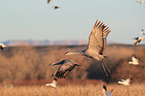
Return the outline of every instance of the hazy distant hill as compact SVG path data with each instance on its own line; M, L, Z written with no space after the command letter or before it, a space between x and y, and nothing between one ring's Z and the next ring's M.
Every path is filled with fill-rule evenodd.
M42 40L10 40L2 42L8 46L12 46L27 45L37 45L41 46L46 45L85 45L89 42L86 40L60 40L56 41Z
M88 44L88 41L86 40L60 40L56 41L42 40L10 40L2 42L8 46L13 46L28 45L35 45L39 46L48 45L84 45ZM108 44L112 44L114 42L108 42Z

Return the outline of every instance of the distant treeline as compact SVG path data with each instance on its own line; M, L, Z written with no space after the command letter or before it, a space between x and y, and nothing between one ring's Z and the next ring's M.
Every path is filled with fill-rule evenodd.
M49 66L50 63L53 63L58 62L64 59L74 60L76 62L86 68L87 68L87 72L77 67L71 72L70 72L66 78L67 79L75 80L78 79L84 80L87 79L96 79L103 80L107 82L115 82L121 78L126 79L131 77L135 78L132 80L135 82L141 82L145 81L145 74L144 69L145 69L144 65L145 59L145 50L144 46L140 46L136 47L132 46L126 46L110 45L106 47L104 54L110 58L104 60L105 62L111 70L113 72L108 76L110 77L106 77L101 64L100 64L95 60L79 55L67 56L63 55L68 51L80 51L86 48L86 46L29 46L11 47L5 48L4 51L0 51L0 82L20 81L25 80L36 80L49 79L53 79L52 74L56 72L58 68L58 66ZM139 58L140 58L140 66L136 66L130 65L129 66L128 61L132 59L130 58L134 55Z

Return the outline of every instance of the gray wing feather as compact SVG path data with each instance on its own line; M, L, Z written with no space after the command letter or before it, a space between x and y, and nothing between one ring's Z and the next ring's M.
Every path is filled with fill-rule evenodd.
M69 63L71 62L67 62L65 63L59 67L59 70L63 70L63 71L74 65L75 64Z
M106 39L108 35L109 32L111 32L109 28L110 27L105 26L102 21L102 24L100 20L98 23L98 19L95 24L89 37L88 51L89 49L94 50L101 54L102 54L102 53L104 49L105 44L106 46Z
M65 77L65 75L66 75L75 67L75 63L70 62L72 61L68 61L66 62L60 66L56 74L56 76L62 78L60 77ZM67 72L67 73L66 74L66 72Z

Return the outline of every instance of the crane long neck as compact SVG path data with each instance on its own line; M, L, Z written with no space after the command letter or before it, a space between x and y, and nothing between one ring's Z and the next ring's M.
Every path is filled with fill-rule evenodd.
M77 52L69 52L70 55L76 55L80 54L83 55L85 53L81 52L75 51Z

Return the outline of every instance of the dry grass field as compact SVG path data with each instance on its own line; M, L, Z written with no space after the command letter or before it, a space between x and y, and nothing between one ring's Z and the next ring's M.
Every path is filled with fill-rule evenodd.
M102 85L104 84L93 85L89 85L89 84L87 85L70 85L62 86L58 86L57 89L52 88L43 86L28 86L12 87L0 87L0 96L103 96L102 89ZM143 84L133 84L130 86L125 86L114 84L109 84L111 85L106 85L108 89L108 92L112 90L113 88L113 94L112 92L111 96L145 96L145 85Z

